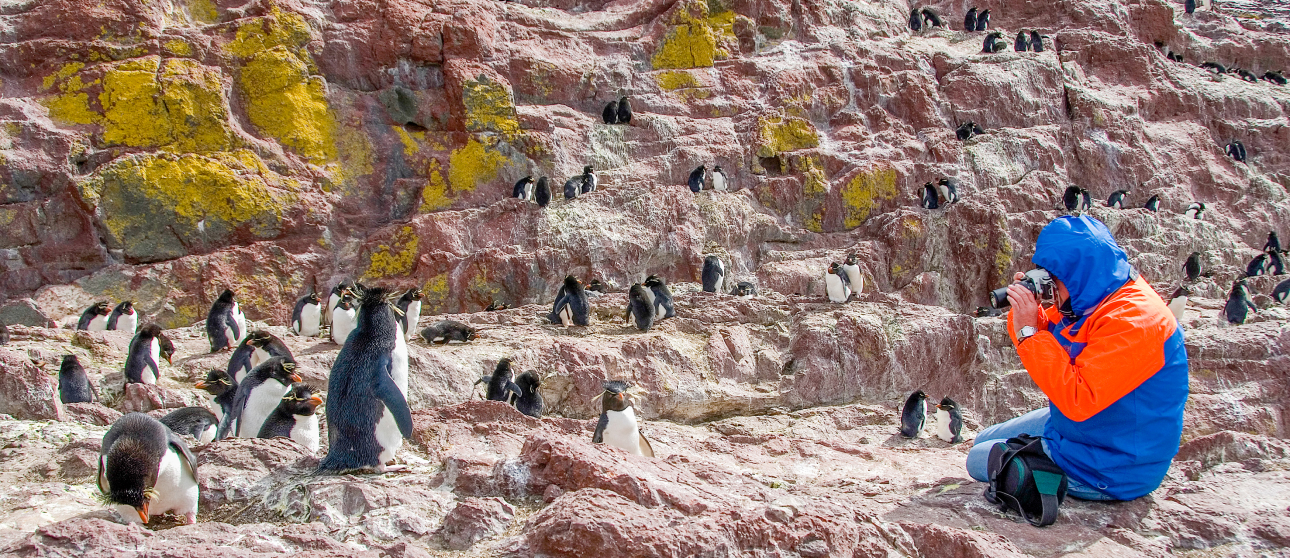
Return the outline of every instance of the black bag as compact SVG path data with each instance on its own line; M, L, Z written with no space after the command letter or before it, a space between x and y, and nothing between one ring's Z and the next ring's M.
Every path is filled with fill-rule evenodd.
M1003 508L1015 510L1032 525L1040 527L1052 524L1057 519L1059 506L1064 501L1068 488L1068 477L1045 453L1041 444L1042 438L1022 435L997 444L991 448L988 463L989 484L984 493L986 500Z

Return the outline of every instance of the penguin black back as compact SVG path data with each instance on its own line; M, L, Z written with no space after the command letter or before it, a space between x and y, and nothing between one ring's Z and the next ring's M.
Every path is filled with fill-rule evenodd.
M967 12L964 19L964 31L974 31L975 29L978 12L978 7L972 7Z
M59 391L60 401L65 404L74 403L83 403L92 402L94 398L94 393L86 373L76 356L70 354L64 356L60 367L59 378Z
M924 402L926 398L926 394L921 390L917 390L910 395L907 399L902 410L901 419L901 427L900 431L901 435L910 438L918 437L922 430L926 419L926 408Z
M655 275L651 275L645 279L644 285L652 291L654 295L654 302L656 313L656 319L668 318L676 316L671 292L663 279Z
M100 316L106 317L111 314L112 308L107 301L99 301L85 310L79 319L77 326L77 330L88 330L92 321Z
M398 330L392 307L383 289L373 288L364 294L355 329L337 356L329 375L328 384L329 411L326 415L329 444L328 452L319 466L319 470L336 472L371 467L380 467L381 446L376 437L376 426L387 408L391 413L401 434L406 438L411 436L412 426L410 411L404 395L392 377L393 358Z
M567 180L564 186L564 194L566 199L574 199L580 194L583 188L584 176L582 175L575 175Z
M605 124L615 124L617 120L618 108L618 102L612 99L604 108L602 112L602 118Z
M1284 304L1290 297L1290 280L1285 280L1276 285L1272 293L1272 297L1276 302Z
M1268 237L1263 250L1265 252L1280 252L1281 250L1279 239L1275 231L1268 232Z
M215 415L209 410L203 407L186 407L172 411L159 420L176 434L187 435L201 442L210 428L218 427Z
M549 184L549 179L545 176L541 176L538 181L535 190L534 199L539 206L544 208L550 203L551 197L551 192Z
M1277 251L1266 252L1269 259L1267 264L1265 267L1265 274L1278 275L1282 275L1285 273L1284 264L1281 252Z
M1014 40L1014 50L1017 52L1027 52L1029 49L1029 42L1027 34L1023 29L1023 31L1019 31Z
M1068 186L1065 190L1063 196L1063 203L1067 211L1073 212L1077 210L1081 203L1081 189L1076 186Z
M465 342L479 338L477 330L461 322L453 320L443 320L424 328L421 332L422 339L427 343L433 343L446 344L454 340ZM442 341L435 341L441 337Z
M283 397L274 412L264 423L257 435L258 438L291 437L293 427L297 426L295 417L300 416L307 417L315 414L318 406L322 403L321 397L315 394L313 388L303 383L294 383Z
M116 421L104 436L101 446L97 487L109 503L135 507L143 521L148 521L148 497L153 494L161 461L167 451L173 450L178 454L193 478L197 478L196 460L185 443L158 420L148 415L138 412L126 414Z
M571 275L565 277L565 279L552 311L548 318L552 323L565 323L566 317L572 325L585 326L589 325L589 319L590 303L583 286L581 282Z
M910 29L914 31L921 31L923 23L922 11L916 7L912 9L908 22Z
M1241 279L1234 282L1224 309L1224 314L1227 321L1233 324L1242 324L1246 321L1249 311L1257 309L1249 298L1245 280Z
M486 399L492 401L499 401L512 403L521 393L518 387L513 381L513 373L510 358L502 358L496 366L487 384Z
M627 313L633 321L635 326L640 330L646 332L652 327L655 317L655 308L646 292L646 288L640 284L634 284L630 289L628 297L628 309Z
M931 182L924 183L921 205L927 209L935 209L939 208L939 204L938 191Z
M924 7L922 11L924 23L932 27L940 27L944 26L944 22L936 11L929 7Z
M1158 194L1153 194L1144 205L1144 208L1152 212L1158 212L1158 208L1160 199Z
M515 380L515 384L519 391L519 396L515 402L516 409L526 415L536 418L541 418L544 410L544 401L539 392L541 380L535 371L530 370L519 375Z
M282 357L273 357L260 364L238 385L229 418L222 422L218 437L223 438L227 432L231 432L242 437L253 437L246 432L258 432L259 425L249 425L245 424L247 417L247 407L257 388L263 386L266 382L275 381L284 386L289 386L293 383L301 381L301 377L295 373L296 364ZM226 430L226 424L233 429Z
M990 10L987 9L980 12L976 21L975 31L986 31L989 26Z
M166 355L160 349L161 328L155 324L149 324L139 329L130 343L124 373L126 383L155 383L160 378L159 363L156 359ZM145 370L150 370L153 376L153 382L146 382ZM151 350L155 342L158 347L158 354L155 358Z
M998 31L991 31L984 37L982 53L994 53L998 52L1003 48L999 41L1003 36L1002 32ZM980 23L980 19L977 21Z
M722 285L724 282L724 266L719 258L714 255L707 255L705 259L701 277L704 292L715 292L722 291Z
M1190 14L1194 13L1197 6L1196 0L1185 0L1184 9L1185 7L1185 13Z
M692 192L697 193L702 190L706 180L706 166L701 165L692 171L687 179L687 183Z
M529 175L522 178L515 183L513 190L513 198L526 198L526 189L529 188L534 179Z
M1188 280L1194 282L1199 278L1201 271L1200 252L1192 252L1188 257L1184 264L1183 268L1186 274Z
M240 327L232 317L232 308L234 300L234 294L230 289L225 289L213 304L208 314L206 325L207 334L211 344L211 353L216 352L232 346L235 340L228 338L228 331L232 331L233 337L238 338L243 336Z
M624 96L619 99L617 110L617 123L622 124L630 124L633 115L629 100L627 96Z
M1044 52L1043 40L1043 36L1040 35L1038 31L1032 31L1030 39L1029 46L1034 52Z
M1265 274L1265 266L1268 254L1264 253L1255 257L1247 266L1246 275L1247 277Z

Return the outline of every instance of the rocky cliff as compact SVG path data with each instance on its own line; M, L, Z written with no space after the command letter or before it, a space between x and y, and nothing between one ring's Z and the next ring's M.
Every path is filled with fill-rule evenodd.
M1283 553L1290 540L1288 312L1271 305L1245 325L1228 328L1217 316L1228 288L1273 230L1290 233L1290 94L1283 86L1205 71L1202 61L1262 73L1290 66L1290 13L1278 4L1221 0L1185 15L1181 1L990 2L992 28L1046 35L1043 52L981 53L983 34L961 30L968 1L931 2L950 25L911 33L905 2L826 0L464 1L2 0L0 12L0 321L16 325L13 346L0 351L7 483L1 535L19 555L56 555L143 546L163 556L224 552L401 555L463 551L471 555L638 556L1130 555ZM895 438L895 406L913 388L962 402L973 430L1044 403L1015 358L1000 320L965 315L1028 261L1040 227L1063 212L1061 194L1071 184L1092 191L1093 215L1109 225L1145 277L1165 295L1181 283L1185 255L1201 251L1205 268L1185 320L1193 377L1183 452L1163 489L1132 504L1071 504L1058 527L1038 532L991 513L961 466L965 447ZM92 499L96 442L115 413L199 403L191 383L226 356L206 354L197 323L223 288L235 289L248 316L280 333L297 297L345 278L426 292L425 320L449 315L481 327L483 338L469 346L413 347L411 399L419 421L406 475L309 479L313 456L284 441L221 442L203 450L203 523L158 531L116 525ZM119 371L129 336L66 332L67 321L97 299L133 300L149 319L173 329L181 351L158 390L121 391ZM586 443L601 378L631 378L650 391L641 411L660 441L660 460L637 459ZM556 417L538 421L471 399L470 384L504 355L549 377L543 391ZM566 331L537 319L566 274L604 280L620 292L597 298L593 327ZM625 287L651 273L667 277L678 293L678 317L643 335L621 321ZM67 352L81 354L109 405L54 404L52 373ZM858 253L866 287L858 301L833 306L824 299L822 271L849 252ZM706 253L722 256L734 279L754 282L762 293L752 300L702 292L695 286ZM292 338L306 378L323 385L336 346ZM549 175L559 197L546 209L508 197L516 179ZM723 166L732 191L690 193L685 178L698 165ZM932 211L919 206L923 182L958 179L960 202ZM587 164L597 169L600 190L567 202L557 191ZM635 112L630 124L603 124L601 108L626 94ZM954 129L970 120L986 132L961 142ZM1101 207L1114 190L1129 190L1124 209ZM1232 139L1249 149L1244 163L1224 155ZM1207 204L1202 221L1181 215L1194 200ZM1278 279L1260 276L1250 285L1265 296ZM517 308L481 313L495 299ZM1140 209L1155 194L1161 211Z

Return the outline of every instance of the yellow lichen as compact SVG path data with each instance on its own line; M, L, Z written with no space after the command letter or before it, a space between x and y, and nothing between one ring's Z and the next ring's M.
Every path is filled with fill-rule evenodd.
M661 88L669 91L684 88L691 88L700 86L694 76L687 72L681 71L664 71L655 75L656 81Z
M506 87L484 75L479 75L478 79L466 81L463 86L463 102L466 114L466 130L473 132L497 132L509 138L517 135L520 131L513 99Z
M879 201L892 199L897 195L896 181L897 175L894 168L883 166L868 172L860 172L844 185L840 192L845 212L844 217L844 228L851 229L857 227L866 220Z
M436 312L442 310L445 302L449 296L448 277L446 274L440 274L432 278L423 286L421 290L423 294L423 309Z
M759 119L759 143L757 157L772 157L784 152L807 148L817 147L819 143L818 135L812 125L807 121L800 118L775 116Z
M60 81L65 80L70 77L79 72L85 65L79 62L69 62L53 74L45 77L42 81L42 91L46 91L52 88L54 84Z
M823 170L823 163L817 156L806 156L797 161L804 175L803 192L809 196L814 196L828 192L829 184Z
M199 152L224 150L234 146L234 135L227 123L228 117L222 92L222 70L207 67L188 59L168 59L163 62L156 56L128 61L107 72L103 79L103 89L98 98L103 109L104 143L137 147L155 147L170 146L178 152Z
M193 52L192 46L183 40L175 39L166 42L163 46L167 52L175 56L185 57L192 56Z
M1011 282L1011 278L1005 275L1012 264L1013 250L1009 237L1005 234L1000 234L998 250L995 255L995 269L996 275L999 279L999 285L1005 285Z
M251 122L261 131L278 140L284 145L317 163L336 160L335 121L326 101L324 83L321 77L310 76L305 62L283 46L276 46L268 50L254 55L242 69L239 82L247 104L247 114Z
M490 285L485 277L482 273L472 276L466 289L473 294L475 299L492 300L494 296L501 292L500 287Z
M409 274L413 271L418 253L418 238L414 230L410 226L405 226L394 234L388 245L382 244L370 255L370 263L364 278L378 278Z
M424 141L425 133L419 131L414 133L410 133L401 126L393 126L394 129L404 147L404 154L409 157L417 154L420 150L419 141Z
M307 44L311 39L309 27L303 17L291 12L285 12L274 6L270 16L253 19L239 26L234 40L226 47L229 52L239 57L248 58L275 47L286 47L297 49Z
M208 24L217 22L219 18L218 8L212 0L188 0L189 15L198 22Z
M440 169L440 164L437 159L432 159L429 165L428 173L429 179L422 193L422 203L420 207L420 212L429 212L450 207L453 201L448 192L448 188Z
M730 53L719 44L727 39L734 40L733 23L737 14L728 10L709 16L709 6L702 2L692 2L688 5L681 6L674 14L672 25L652 58L652 64L655 69L677 69L707 67L713 66L715 61L727 58ZM692 12L700 14L697 18Z
M453 191L473 191L477 185L494 180L503 164L507 163L507 158L491 148L491 140L483 138L487 145L472 137L468 140L466 145L453 151L450 155L449 162L448 182Z
M89 107L89 95L81 91L87 86L78 73L85 65L79 62L70 62L53 74L45 77L42 83L42 90L50 90L56 83L61 93L45 99L41 102L50 110L50 117L60 124L80 125L92 124L98 121L99 115Z

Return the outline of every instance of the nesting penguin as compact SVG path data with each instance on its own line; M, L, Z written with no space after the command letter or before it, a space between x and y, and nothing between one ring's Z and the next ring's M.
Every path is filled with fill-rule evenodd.
M639 426L628 391L634 387L630 384L622 381L607 381L602 384L602 411L593 436L593 443L602 443L623 449L632 454L655 457L650 443L640 430Z
M1118 209L1123 209L1124 201L1125 196L1131 192L1122 189L1112 192L1108 198L1106 205L1108 207Z
M213 304L208 314L206 325L206 330L211 346L211 353L236 347L245 334L245 318L234 298L234 292L226 288Z
M849 253L846 257L842 265L842 269L845 273L848 279L849 286L853 294L858 295L862 292L863 282L863 278L858 265L858 257L856 253Z
M420 334L422 339L428 344L447 344L451 341L467 342L479 338L477 330L461 322L453 320L442 320L423 329Z
M617 124L630 124L633 114L629 100L627 96L622 96L619 100L617 108Z
M393 459L403 440L412 434L412 421L406 397L407 373L407 347L399 336L393 308L382 289L373 289L364 295L357 327L337 356L328 379L328 398L327 429L329 436L329 451L318 466L321 472L339 472L369 468L382 472L389 470L387 463Z
M648 332L653 325L656 313L656 309L648 294L648 289L638 283L631 286L628 296L628 308L624 319L632 322L640 331Z
M1160 199L1158 194L1153 194L1144 205L1143 207L1148 210L1152 212L1158 212L1159 203Z
M960 141L965 141L976 135L979 135L985 133L983 129L973 121L968 121L963 123L956 128L956 138Z
M963 420L958 404L946 395L936 407L936 432L938 437L948 443L954 444L964 441L961 435Z
M1250 299L1245 280L1241 278L1234 283L1224 308L1224 316L1229 323L1234 324L1243 324L1246 320L1250 311L1257 311L1257 309Z
M551 191L548 177L542 175L539 179L535 188L534 200L540 207L544 208L548 206L551 200Z
M725 273L724 266L720 258L714 255L707 255L705 259L702 271L701 279L704 292L724 292Z
M749 282L741 281L736 283L730 294L734 296L749 298L756 296L757 292L756 286Z
M138 312L134 309L132 301L124 301L114 307L107 321L106 329L114 331L125 331L131 333L135 333L138 325Z
M849 284L849 279L839 263L832 262L825 277L825 282L828 298L831 302L838 303L844 303L849 299L851 292Z
M1206 208L1204 202L1192 202L1185 212L1185 216L1188 218L1199 220L1203 219L1204 212Z
M1167 306L1177 321L1181 322L1185 314L1185 309L1190 293L1189 289L1185 286L1180 286L1174 292L1168 301Z
M541 418L544 410L544 401L539 392L541 379L535 371L530 370L519 375L515 380L515 385L518 390L519 394L514 403L517 410L526 415L536 418Z
M297 365L282 357L274 357L258 366L241 382L237 384L237 392L232 408L229 422L232 435L243 438L256 438L265 420L277 407L282 397L293 383L302 381L301 377L295 372Z
M1262 275L1265 273L1265 266L1268 254L1262 253L1257 256L1247 265L1246 274L1247 277Z
M925 404L926 394L921 390L917 390L910 395L907 399L902 410L900 434L908 438L915 438L920 436L926 420L926 408Z
M413 339L416 334L421 311L422 301L424 297L420 289L415 287L405 292L397 301L396 305L399 310L398 319L401 326L405 334L405 339L409 341Z
M206 444L215 440L218 428L218 419L209 409L202 407L186 407L170 412L159 420L176 434L192 436L199 444Z
M533 197L534 181L531 175L529 175L522 178L516 182L513 188L513 197L527 201L532 201Z
M107 322L109 317L112 312L112 308L107 301L99 301L85 310L80 317L76 328L77 330L100 331L105 331L107 328Z
M489 312L505 310L509 309L509 305L503 302L496 300L492 300L489 305L484 310Z
M572 325L585 326L589 325L589 319L590 303L581 281L569 274L565 279L550 314L547 316L549 321L554 324L558 323L567 326Z
M312 292L298 300L293 309L290 325L290 331L297 335L308 337L316 337L321 332L322 316L322 307L321 300L317 292Z
M728 191L730 183L727 175L720 165L714 165L712 172L712 185L714 191Z
M68 354L64 356L60 366L58 378L59 388L59 399L63 404L92 402L95 398L95 393L84 369L75 355Z
M1276 285L1272 293L1272 298L1279 303L1285 304L1290 296L1290 280L1285 280Z
M1195 282L1201 274L1201 264L1200 260L1201 256L1200 252L1192 252L1188 257L1183 266L1187 278L1189 282Z
M649 275L643 284L650 290L653 296L653 302L655 309L656 320L674 317L675 313L671 292L663 279L655 275Z
M142 413L129 413L118 419L103 437L98 467L97 484L100 492L126 522L140 521L148 523L152 515L173 512L184 516L188 525L196 522L200 493L198 485L196 460L185 442L157 419Z
M1269 82L1277 85L1284 86L1287 84L1287 79L1285 78L1282 70L1272 71L1270 70L1265 72L1261 78Z
M358 319L358 310L354 294L346 291L331 312L331 328L330 332L332 342L338 345L343 345L348 337L355 327Z
M926 182L923 187L923 194L921 200L921 206L926 209L935 209L939 208L938 192L934 185L930 182Z
M701 191L706 183L706 166L702 165L692 171L687 179L687 183L692 192L697 193Z
M211 369L204 380L200 380L195 384L196 388L206 391L205 395L210 401L208 406L215 416L220 427L218 432L226 432L231 429L231 425L224 425L225 419L231 417L234 403L236 399L237 386L232 377L225 371L217 369Z
M281 398L278 405L264 422L257 435L258 438L286 437L291 439L315 454L320 448L318 417L315 411L322 402L321 396L315 394L312 388L302 383L294 383Z
M513 381L513 372L509 358L500 359L491 375L483 376L475 384L486 383L485 399L491 401L499 401L511 404L522 394L518 386Z
M162 330L157 324L148 324L138 331L130 343L124 370L125 383L135 383L156 384L159 377L159 361L164 356L168 362L170 358L162 349Z

